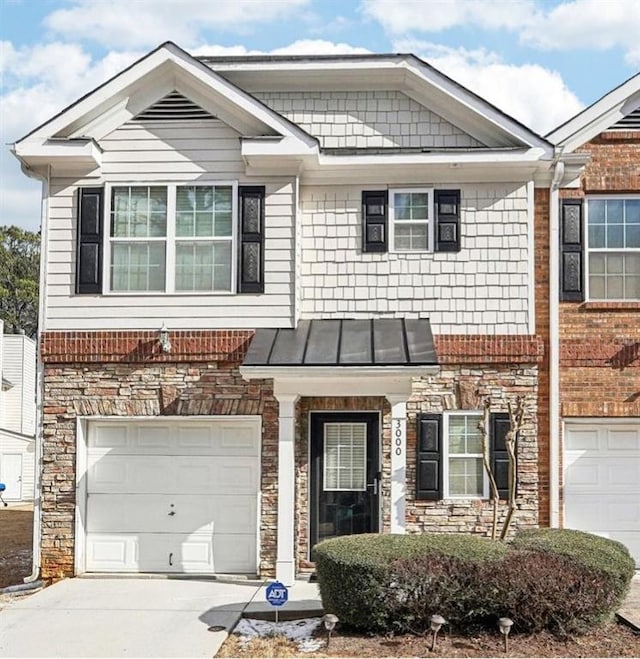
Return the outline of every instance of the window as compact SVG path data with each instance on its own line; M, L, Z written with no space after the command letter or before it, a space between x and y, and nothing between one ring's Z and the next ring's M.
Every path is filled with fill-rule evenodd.
M236 209L234 184L221 185L115 186L111 188L109 260L110 272L110 291L115 292L228 292L234 289L234 232Z
M595 300L640 300L640 198L616 198L588 198L587 203L588 255L588 298Z
M323 490L328 491L364 491L366 487L366 450L367 428L366 423L325 423L324 428L324 475Z
M390 228L391 243L394 251L427 251L432 249L433 219L433 191L429 189L421 189L419 190L391 190L389 204Z
M445 475L445 496L456 497L474 498L487 496L486 480L482 452L482 437L477 425L482 419L482 415L478 413L450 413L444 415L445 457L444 465Z

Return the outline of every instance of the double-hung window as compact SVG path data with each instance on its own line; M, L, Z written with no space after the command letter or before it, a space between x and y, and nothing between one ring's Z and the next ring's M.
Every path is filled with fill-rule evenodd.
M483 463L482 438L478 425L482 420L482 413L464 413L452 412L443 415L443 432L445 440L444 480L445 488L445 497L478 498L486 497L488 493L487 486L487 480Z
M640 300L640 196L636 197L624 197L588 198L586 203L588 235L588 298L594 300Z
M390 238L393 251L404 252L420 251L421 252L433 250L433 220L434 216L433 189L391 189L389 193Z
M111 189L110 207L109 278L110 292L231 292L234 286L234 231L236 212L236 184L201 185L114 185Z

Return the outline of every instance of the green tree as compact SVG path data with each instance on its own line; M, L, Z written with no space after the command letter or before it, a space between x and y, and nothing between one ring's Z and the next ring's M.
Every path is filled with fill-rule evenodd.
M28 231L15 226L0 226L0 317L4 321L6 333L18 333L23 330L29 337L36 338L38 319L39 258L40 252L40 234Z

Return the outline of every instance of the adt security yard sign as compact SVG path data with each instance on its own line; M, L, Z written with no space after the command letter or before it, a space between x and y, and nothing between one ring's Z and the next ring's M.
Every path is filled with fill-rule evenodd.
M270 584L266 589L266 598L269 603L270 604L275 607L280 607L286 603L288 599L288 590L286 586L280 582L277 581ZM275 608L275 621L278 622L278 608Z

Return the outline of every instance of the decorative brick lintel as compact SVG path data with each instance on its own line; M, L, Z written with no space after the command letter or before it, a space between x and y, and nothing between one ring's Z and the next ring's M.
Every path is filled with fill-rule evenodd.
M561 406L561 415L566 418L571 417L592 417L597 418L620 417L629 419L640 416L640 401L636 400L635 402L610 402L606 401L574 402L563 402Z
M97 331L75 332L44 332L41 339L41 357L44 363L154 363L188 361L224 361L237 362L243 359L254 331L250 330L170 330L171 352L162 352L158 338L158 331Z
M220 361L237 362L243 359L254 331L242 330L176 331L170 331L171 352L163 353L160 347L157 331L44 332L41 341L41 357L46 364L90 363L155 363L189 361ZM441 364L478 364L539 363L544 355L544 346L541 339L530 335L499 335L493 336L441 335L435 337L436 353Z
M544 342L539 338L532 335L498 335L490 336L480 335L476 336L462 335L441 335L434 338L438 360L440 364L487 364L540 363L544 357Z

